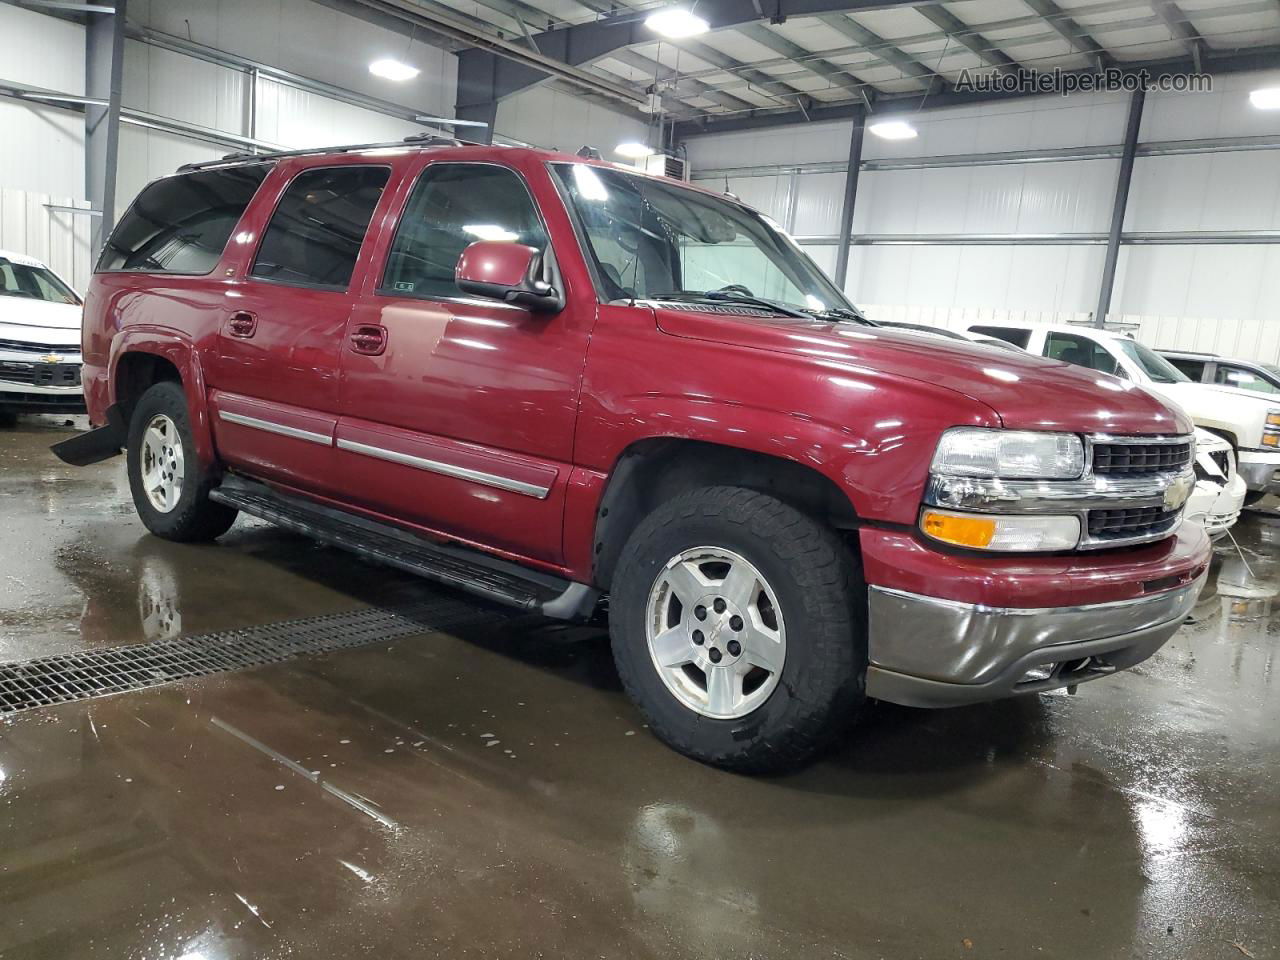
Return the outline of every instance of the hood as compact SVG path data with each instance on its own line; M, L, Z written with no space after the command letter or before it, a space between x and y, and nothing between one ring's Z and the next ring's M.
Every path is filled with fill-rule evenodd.
M1084 433L1187 433L1192 426L1185 416L1136 385L1070 364L995 347L845 322L779 317L720 316L685 308L655 307L659 329L671 335L784 353L848 367L850 373L865 372L941 386L991 407L1006 428L1055 430Z
M78 334L71 340L78 341L81 327L83 309L80 305L60 303L15 296L0 296L0 327L28 328L28 334L4 333L3 338L42 342L40 331L61 331L60 335L49 342L68 342L65 331L74 330Z

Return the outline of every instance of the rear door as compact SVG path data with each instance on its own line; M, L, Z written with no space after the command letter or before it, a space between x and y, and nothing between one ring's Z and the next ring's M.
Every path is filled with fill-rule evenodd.
M343 497L357 505L467 541L552 565L560 560L563 503L570 470L579 390L596 303L594 290L575 293L572 278L565 276L567 307L558 314L533 313L524 307L466 295L454 284L454 268L463 249L476 240L511 241L535 247L554 257L578 252L553 249L546 221L531 188L540 184L544 202L559 202L543 166L532 164L525 171L497 163L434 159L427 163L407 194L382 270L351 317L342 352L343 383L337 454Z
M339 410L339 373L345 329L354 301L353 286L366 233L392 173L388 165L326 159L283 162L251 220L236 238L248 245L261 238L226 293L209 380L214 434L223 460L254 474L306 490L329 493L334 487L333 439Z

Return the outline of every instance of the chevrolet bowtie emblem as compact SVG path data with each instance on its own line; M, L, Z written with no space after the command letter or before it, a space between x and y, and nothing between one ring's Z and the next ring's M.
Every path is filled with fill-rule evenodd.
M1165 488L1163 499L1166 510L1175 510L1180 509L1189 497L1193 484L1193 478L1189 476L1184 476L1176 479Z
M62 363L63 357L59 355L50 353L41 357L42 362L52 364Z

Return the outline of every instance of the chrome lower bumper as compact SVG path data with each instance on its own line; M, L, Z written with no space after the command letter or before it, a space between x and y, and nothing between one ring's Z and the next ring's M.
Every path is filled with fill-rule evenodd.
M1280 494L1280 457L1276 454L1262 453L1254 451L1241 451L1237 466L1238 473L1244 478L1248 490L1265 492L1272 494Z
M1173 635L1195 603L1208 573L1183 586L1132 600L1083 606L1040 608L996 608L952 601L873 586L869 588L869 665L866 688L870 697L911 706L938 707L966 704L1078 684L1131 667L1149 657Z

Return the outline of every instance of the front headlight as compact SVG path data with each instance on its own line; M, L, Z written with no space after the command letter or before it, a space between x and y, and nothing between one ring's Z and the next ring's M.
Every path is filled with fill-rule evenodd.
M964 548L1010 552L1041 552L1073 550L1080 540L1080 522L1077 516L1004 515L963 513L927 507L921 512L920 527L926 535L940 542Z
M1084 468L1084 450L1082 440L1075 434L960 427L947 430L941 438L930 469L934 475L996 479L1075 479L1082 475Z
M1280 410L1270 409L1267 415L1261 440L1262 445L1272 447L1280 447Z

